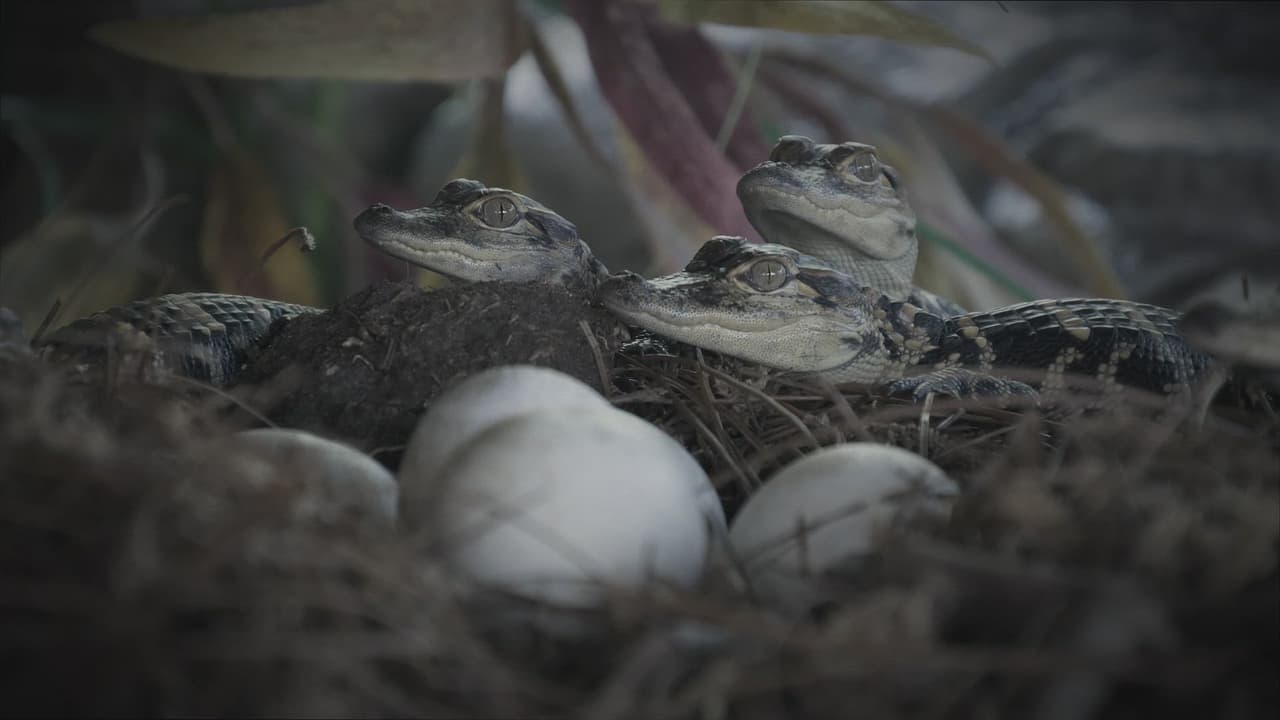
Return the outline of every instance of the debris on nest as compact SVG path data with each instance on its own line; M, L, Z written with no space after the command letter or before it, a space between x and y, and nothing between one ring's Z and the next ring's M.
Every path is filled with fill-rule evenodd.
M591 306L583 296L565 288L533 283L464 283L429 292L414 285L383 281L348 298L326 313L294 318L267 340L239 378L236 395L280 425L315 430L346 439L365 450L402 446L431 399L469 375L487 368L510 364L532 364L559 370L601 390L621 331L620 323L603 309Z
M901 446L925 456L953 475L965 476L1005 443L1006 438L1024 418L1017 405L1001 406L992 401L930 401L924 406L878 394L874 388L854 385L838 386L797 377L712 353L695 350L686 353L621 356L615 369L616 403L658 425L691 449L708 470L730 512L777 469L818 448L842 442L869 441Z
M219 410L220 395L197 398L121 377L108 387L72 383L27 355L0 355L0 566L6 610L0 624L11 711L45 714L688 717L833 717L855 707L872 716L1232 717L1273 717L1280 700L1274 680L1279 650L1280 434L1273 419L1242 424L1212 416L1197 425L1169 413L1077 413L1061 418L971 401L914 405L855 387L824 387L703 353L614 357L607 332L595 333L603 365L578 328L571 374L598 386L605 371L613 403L653 422L690 449L718 482L729 512L783 465L820 447L848 440L885 441L928 456L965 488L948 520L913 523L881 533L875 553L830 578L836 600L800 623L759 606L735 583L712 579L695 592L661 587L617 595L578 621L596 632L566 639L519 619L554 611L498 594L478 595L406 536L339 516L303 521L281 509L280 485L236 482L246 461L217 442L250 421ZM264 380L298 364L307 383L274 407L275 416L335 438L363 430L372 443L404 444L423 404L458 378L492 363L528 362L535 338L501 358L472 336L472 356L430 356L404 369L378 364L398 338L429 346L426 322L397 303L419 303L414 290L384 283L326 314L291 322L250 367ZM511 294L491 287L468 293L451 327L472 327L511 316L511 306L489 304ZM342 413L394 400L402 421L362 414L363 429ZM260 554L264 536L290 552ZM195 514L198 523L174 522L177 511ZM413 310L445 315L446 304Z

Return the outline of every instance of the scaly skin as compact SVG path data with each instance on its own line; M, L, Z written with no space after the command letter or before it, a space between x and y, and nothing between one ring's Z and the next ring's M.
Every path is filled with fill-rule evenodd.
M244 363L247 351L260 340L275 320L323 311L317 308L240 295L196 292L164 295L130 302L77 320L53 332L41 342L40 355L51 361L85 362L103 354L110 337L120 332L140 333L150 342L147 351L152 352L159 366L178 374L215 385L225 385L232 381Z
M593 255L573 224L529 197L501 188L489 188L477 181L460 178L445 185L429 206L402 212L381 204L370 207L355 218L354 225L361 238L388 254L455 279L473 281L539 282L584 287L592 291L608 271Z
M785 245L823 261L862 284L878 289L891 299L910 302L938 315L959 315L966 311L955 303L913 285L918 253L916 218L895 169L880 162L874 146L859 143L817 144L804 136L782 136L766 161L744 174L736 189L748 219L768 242Z
M365 241L413 264L467 281L541 282L594 289L607 271L592 255L571 223L526 196L498 188L488 188L475 181L462 179L446 184L429 207L400 212L383 205L374 205L356 217L355 226ZM232 382L243 364L247 350L257 342L275 319L322 310L246 296L211 293L184 293L134 301L76 321L53 333L43 345L42 353L47 359L85 362L103 354L108 338L119 331L143 335L159 365L181 375L220 386Z
M915 368L938 370L1020 368L1043 372L1038 387L1059 387L1068 373L1089 375L1110 389L1124 384L1166 394L1181 391L1204 374L1210 363L1208 356L1190 347L1175 330L1178 312L1132 302L1090 299L1044 300L946 319L858 283L819 260L778 244L753 245L740 238L719 236L705 244L683 272L650 280L628 273L612 277L600 287L604 305L624 320L669 338L775 368L822 376L832 381L876 384L900 380ZM920 383L896 385L900 389L949 391L960 386L957 372L944 372ZM1005 384L1002 391L1020 391L1017 384Z

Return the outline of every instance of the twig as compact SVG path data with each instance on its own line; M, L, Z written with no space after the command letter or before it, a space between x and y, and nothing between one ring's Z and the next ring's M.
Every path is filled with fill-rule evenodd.
M820 449L821 445L804 422L792 412L768 394L744 382L721 370L708 366L707 370L729 383L734 385L759 398L768 404L784 417L791 421L812 444L815 449Z
M740 120L753 85L756 71L763 53L763 43L755 42L749 51L743 67L738 76L734 94L715 138L715 147L721 151L725 151L732 136Z
M62 306L62 302L60 298L55 297L54 301L45 315L41 323L37 328L30 341L30 346L34 347L38 346L40 340L54 319L59 313Z
M270 258L288 242L295 239L299 240L299 249L303 252L313 252L317 247L317 242L315 238L306 227L295 227L266 248L255 267L251 268L237 283L237 289L243 293L247 282L262 272Z
M277 429L278 425L244 401L234 395L208 383L184 376L174 374L172 378L220 396L242 409L258 420L270 427Z
M593 355L601 386L601 391L607 395L612 395L613 386L610 380L608 371L599 344L596 339L587 320L581 319L578 324Z
M864 422L856 415L844 394L832 383L825 383L826 394L832 400L833 406L842 419L842 426L850 428L858 440L866 442L874 440Z
M188 196L181 194L171 197L159 203L154 207L143 214L128 232L122 233L119 238L101 251L95 259L94 263L80 279L68 294L66 302L56 310L73 304L95 276L106 267L111 258L125 243L142 235L145 228L151 223L163 212L170 208L188 201ZM56 312L54 317L48 321L52 322L56 317Z
M680 404L676 404L677 411L683 413L697 431L707 440L712 447L725 461L727 465L737 477L744 492L749 494L755 487L759 487L762 483L757 474L747 466L740 466L726 448L715 435L691 410Z

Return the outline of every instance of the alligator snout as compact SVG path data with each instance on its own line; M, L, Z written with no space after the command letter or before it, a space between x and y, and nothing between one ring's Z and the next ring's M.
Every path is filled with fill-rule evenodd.
M396 213L395 209L387 205L381 203L372 205L357 215L353 222L353 226L360 235L364 236L370 231L386 224Z
M620 304L625 305L626 299L644 284L645 280L640 274L627 270L608 275L600 284L597 291L601 301L608 307L615 307Z

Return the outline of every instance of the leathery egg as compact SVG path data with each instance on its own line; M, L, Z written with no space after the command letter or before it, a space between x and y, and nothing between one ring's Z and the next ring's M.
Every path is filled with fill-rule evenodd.
M948 513L959 488L933 463L905 449L874 443L849 443L823 448L788 465L776 473L745 503L730 525L729 544L756 596L766 604L791 614L804 614L827 600L818 581L823 573L856 560L872 551L877 530L918 513Z
M501 421L534 411L564 407L612 409L607 400L588 385L562 372L532 365L509 365L487 369L471 376L441 394L418 423L407 444L398 475L401 483L401 516L411 525L417 524L428 515L442 467L452 453L484 430Z
M530 365L507 365L487 369L469 377L440 395L417 425L408 442L398 475L400 482L400 516L407 529L430 526L437 492L441 486L441 471L453 453L490 427L503 421L531 413L564 408L578 408L584 410L617 410L601 395L585 383L561 371ZM705 474L690 477L699 505L723 535L727 531L727 522L717 494ZM560 442L576 442L571 436Z
M640 588L655 580L689 588L700 580L715 529L700 488L710 487L703 469L681 445L647 421L613 408L583 406L548 409L513 417L490 426L453 454L440 473L444 479L432 516L446 562L475 582L564 607L590 607L598 602L606 588Z
M294 512L303 517L332 521L341 515L354 513L377 525L391 527L395 522L398 494L398 485L392 473L370 456L345 444L300 430L284 428L261 428L234 433L220 447L230 450L241 449L258 454L274 464L282 474L302 476L306 489L298 494Z

